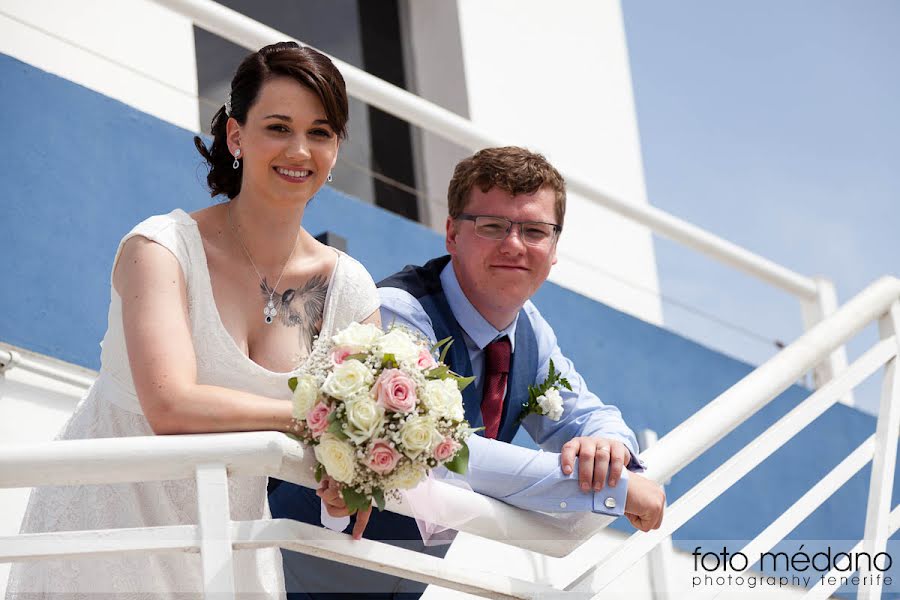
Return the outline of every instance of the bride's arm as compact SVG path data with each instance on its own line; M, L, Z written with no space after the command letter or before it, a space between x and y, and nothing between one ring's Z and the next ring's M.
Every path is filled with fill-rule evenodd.
M287 431L292 419L290 402L256 395L228 388L197 383L197 370L188 312L186 286L182 270L175 256L162 246L143 237L135 237L126 242L115 268L113 283L122 301L123 326L133 381L144 414L155 434L166 434L267 430Z

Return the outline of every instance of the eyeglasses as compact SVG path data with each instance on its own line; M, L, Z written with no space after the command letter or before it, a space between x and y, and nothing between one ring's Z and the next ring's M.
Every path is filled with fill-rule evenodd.
M562 229L560 225L549 223L530 221L519 222L500 217L484 215L475 215L463 213L455 219L473 221L476 235L483 238L497 241L505 239L509 234L513 225L519 225L519 237L528 245L538 247L545 247L550 245L555 241Z

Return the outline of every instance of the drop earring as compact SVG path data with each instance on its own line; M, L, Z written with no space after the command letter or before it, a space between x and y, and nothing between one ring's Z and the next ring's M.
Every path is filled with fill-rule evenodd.
M331 171L330 170L327 178L327 182L329 183L333 182L333 176Z
M241 152L240 148L235 149L234 157L234 161L232 165L233 169L237 170L240 166L240 163L238 159L239 159Z

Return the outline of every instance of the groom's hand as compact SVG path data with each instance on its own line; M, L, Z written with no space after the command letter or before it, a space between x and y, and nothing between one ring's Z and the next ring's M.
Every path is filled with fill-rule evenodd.
M661 486L653 481L635 473L631 473L629 477L626 504L624 511L625 515L634 527L642 531L646 532L652 529L658 529L662 521L665 504L665 494Z
M610 486L615 486L620 479L622 470L631 460L631 456L626 446L620 441L605 438L584 436L574 438L562 446L561 461L561 468L566 475L573 473L576 456L578 460L578 476L581 489L586 492L592 489L598 491L603 488L608 478Z
M340 484L327 475L324 476L316 493L325 505L327 511L330 516L337 518L349 516L351 514L346 505L342 497ZM353 539L361 539L371 516L372 509L371 506L365 510L357 511L356 518L352 533Z

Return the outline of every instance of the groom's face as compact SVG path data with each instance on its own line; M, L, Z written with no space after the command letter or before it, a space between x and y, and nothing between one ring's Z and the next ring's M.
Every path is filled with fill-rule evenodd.
M501 240L487 239L476 234L474 221L448 218L446 243L455 265L457 277L465 294L482 315L501 314L518 309L532 296L548 277L552 265L556 263L556 239L543 246L527 245L520 235L519 227L514 225L506 238ZM551 189L544 187L531 194L512 195L496 186L484 192L475 186L463 212L469 215L503 217L512 221L556 223L555 194Z

